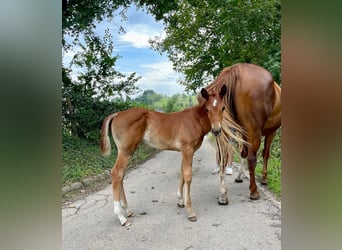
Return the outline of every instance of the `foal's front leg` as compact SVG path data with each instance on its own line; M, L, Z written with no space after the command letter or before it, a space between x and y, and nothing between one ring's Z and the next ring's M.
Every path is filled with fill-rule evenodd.
M182 167L181 166L180 172L180 176L179 185L177 193L178 201L178 207L183 208L184 208L184 200L183 196L184 190L184 179Z
M187 149L189 150L182 150L182 173L185 186L184 189L184 193L185 207L187 208L188 212L188 219L193 222L197 220L196 215L193 210L192 207L190 195L190 188L192 180L192 163L194 151L191 149Z
M220 174L219 172L220 180L220 195L218 200L218 204L221 205L228 205L229 201L228 203L227 189L225 185L225 168L224 166L220 166Z

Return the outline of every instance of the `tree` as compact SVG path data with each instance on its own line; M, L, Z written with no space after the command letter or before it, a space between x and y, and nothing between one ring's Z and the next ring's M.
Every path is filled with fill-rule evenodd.
M176 111L176 104L178 100L178 96L177 95L173 95L172 97L168 99L166 106L165 105L164 110L167 114L168 113Z
M133 84L141 78L139 77L135 77L135 72L127 76L115 70L115 64L119 56L112 56L113 48L113 43L112 38L108 30L106 29L104 39L102 42L98 36L85 37L85 45L79 44L80 48L82 49L79 53L75 55L71 63L81 69L82 69L78 74L78 78L75 84L80 86L79 89L83 92L83 96L96 97L107 99L116 94L122 97L123 93L127 95L135 94L135 92L139 89Z
M135 101L145 105L147 106L151 106L152 104L156 102L162 98L162 95L159 94L154 92L154 90L145 90L141 95L135 98Z
M264 1L241 1L233 0L229 1L215 0L211 1L199 0L189 0L187 1L178 1L178 8L167 15L165 15L164 22L166 26L166 37L163 39L159 38L151 42L152 46L159 52L167 52L170 59L173 63L174 69L185 74L185 79L180 83L186 86L187 90L195 90L199 87L208 84L225 67L238 62L247 62L257 64L265 67L270 70L278 83L280 79L280 0Z
M139 79L135 73L128 75L121 73L115 69L115 65L120 55L113 55L113 40L107 29L103 38L99 37L94 31L96 23L108 18L113 18L115 10L120 7L124 7L120 13L121 17L125 19L124 11L130 1L122 0L118 1L98 0L91 1L75 0L62 0L62 29L63 33L62 42L64 51L68 51L73 47L79 48L72 60L71 65L62 65L62 111L63 131L72 133L73 135L83 137L88 139L99 137L93 134L98 133L100 124L105 114L109 113L110 108L115 109L115 105L108 103L108 100L116 96L122 97L136 93L137 88L135 84ZM76 73L75 68L79 70ZM71 77L72 74L77 77Z
M172 11L178 7L177 1L173 0L96 0L62 0L62 28L63 36L62 41L64 49L66 49L73 44L68 44L64 38L64 36L71 36L76 42L80 34L93 35L96 24L106 19L110 21L117 14L123 20L127 18L125 14L128 7L132 4L134 4L139 7L144 7L158 20L162 20L168 12ZM124 33L124 28L120 25L119 31ZM120 12L116 11L120 9Z
M71 74L73 70L62 67L62 118L64 131L69 131L74 135L89 139L96 136L94 131L98 131L103 115L109 113L107 110L114 105L105 102L116 96L122 97L123 93L127 96L135 93L139 89L135 86L135 82L140 78L133 73L127 76L115 70L115 63L119 56L112 56L113 46L113 41L107 29L103 40L94 35L84 37L85 44L79 44L81 50L74 57L71 64L82 70L77 73L77 79L72 79Z

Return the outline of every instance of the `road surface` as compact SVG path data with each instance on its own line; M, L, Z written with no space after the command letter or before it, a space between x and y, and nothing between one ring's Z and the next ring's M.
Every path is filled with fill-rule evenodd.
M281 249L281 204L270 193L259 185L261 199L253 202L249 198L248 179L244 178L244 183L233 183L237 171L231 176L226 176L229 202L229 206L219 206L217 200L219 193L219 176L211 174L215 161L215 149L206 138L201 147L195 154L193 164L193 178L191 188L191 197L194 210L197 215L197 222L190 222L187 218L186 208L177 208L177 191L179 176L181 156L179 152L165 151L159 153L153 158L129 172L125 177L124 184L129 206L137 215L129 220L133 223L130 227L122 227L113 212L113 206L111 185L99 192L90 195L69 205L62 210L62 239L63 249L74 250L139 249L177 249L181 250L190 249L264 249Z

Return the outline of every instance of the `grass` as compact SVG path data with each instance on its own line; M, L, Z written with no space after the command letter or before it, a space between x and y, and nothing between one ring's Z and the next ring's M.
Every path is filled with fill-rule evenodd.
M117 153L116 148L112 142L112 151L110 157L102 157L99 144L93 144L84 139L73 137L74 136L63 135L62 169L62 186L81 180L86 177L94 176L112 168L115 162ZM133 155L130 162L128 169L137 164L144 161L157 151L147 145L141 144Z

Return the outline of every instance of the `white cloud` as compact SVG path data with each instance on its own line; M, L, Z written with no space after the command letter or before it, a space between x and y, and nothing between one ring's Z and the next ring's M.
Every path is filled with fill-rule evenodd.
M136 48L148 48L149 46L149 39L152 39L156 37L163 37L165 34L159 30L157 30L149 26L142 24L138 24L140 25L132 25L127 28L126 29L126 33L122 34L119 38L119 41L127 43Z
M140 88L144 90L148 89L152 89L157 92L163 94L167 94L172 95L177 93L181 93L184 91L184 87L178 84L177 81L181 76L181 74L179 74L173 70L171 62L167 61L162 61L162 62L147 64L139 65L144 69L142 74L140 74L142 77L137 84Z

